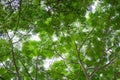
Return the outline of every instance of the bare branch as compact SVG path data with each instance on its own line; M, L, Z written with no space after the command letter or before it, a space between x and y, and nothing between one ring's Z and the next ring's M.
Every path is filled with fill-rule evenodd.
M83 64L82 63L82 62L80 58L80 50L78 48L77 44L74 42L76 50L78 55L78 59L80 66L80 67L82 70L87 80L89 80L89 76Z
M89 80L89 73L88 75L87 71L84 66L80 58L80 51L82 47L85 43L90 35L94 30L95 27L93 27L91 31L87 34L86 38L83 40L79 48L78 45L78 44L74 42L75 47L77 52L79 64L80 64L80 68L82 68L82 70L87 80Z
M12 42L11 43L11 50L13 61L13 63L15 67L17 73L18 79L19 80L21 80L20 73L19 75L19 70L17 66L15 57L14 48Z
M15 67L18 79L19 80L21 80L20 73L19 75L19 70L17 66L15 56L14 49L11 38L10 37L6 29L7 36L8 36L11 47L11 53L13 61L13 63Z

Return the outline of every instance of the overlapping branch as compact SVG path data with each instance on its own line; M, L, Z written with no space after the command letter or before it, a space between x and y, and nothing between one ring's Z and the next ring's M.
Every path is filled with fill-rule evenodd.
M21 79L18 67L16 61L15 57L14 48L12 42L12 40L9 35L6 29L7 36L8 36L11 47L11 53L13 61L13 62L16 72L18 79L18 80L22 80Z

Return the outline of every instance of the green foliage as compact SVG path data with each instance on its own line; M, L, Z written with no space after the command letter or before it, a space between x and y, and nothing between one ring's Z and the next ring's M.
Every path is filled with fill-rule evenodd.
M15 79L16 80L74 80L119 80L120 78L120 58L119 60L120 54L120 0L101 0L103 1L97 0L12 0L0 0L0 79L9 80ZM36 38L36 33L37 35L38 38ZM31 37L34 38L36 39L31 39ZM14 1L19 1L18 3Z
M9 43L5 40L4 39L0 39L0 58L1 56L0 61L8 60L6 59L9 58L10 54L10 47Z

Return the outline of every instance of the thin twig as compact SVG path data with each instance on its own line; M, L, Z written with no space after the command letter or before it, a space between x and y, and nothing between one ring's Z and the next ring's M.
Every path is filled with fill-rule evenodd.
M36 74L35 72L36 76L36 80L37 80L38 68L38 59L39 55L38 54L36 61Z
M81 44L79 49L83 48L82 47L88 39L88 38L93 31L94 31L95 27L93 27L91 31L87 34L86 38L82 41L82 44Z
M24 68L27 74L30 78L32 80L33 80L30 74L31 73L29 73L27 68L21 60L20 61Z
M38 50L39 53L37 53L36 64L36 74L35 72L36 76L36 80L38 80L38 62L41 49L42 49L42 45L41 44Z
M11 39L13 39L16 34L17 30L19 26L21 14L22 8L21 9L22 5L22 0L19 0L19 7L18 16L16 28L14 34Z
M114 80L117 80L117 70L115 65L114 70Z
M5 70L6 68L7 72L7 73L15 75L13 74L17 74L15 73L11 70L7 68L5 64L4 65L2 61L2 64Z
M29 34L31 30L29 30L25 35L21 34L22 35L24 35L17 41L12 43L14 44L20 42L25 36L29 36L27 35Z
M114 58L112 59L110 60L112 61L108 61L110 62L100 67L96 67L92 73L91 73L89 77L91 78L96 72L103 69L107 67L114 62L116 58Z
M57 50L55 46L54 45L54 50L57 55L63 60L65 66L68 68L69 72L72 72L68 67L66 63L65 59Z

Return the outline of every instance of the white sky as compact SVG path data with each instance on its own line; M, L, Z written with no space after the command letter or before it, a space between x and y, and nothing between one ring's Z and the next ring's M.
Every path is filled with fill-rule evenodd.
M37 41L41 41L41 38L40 40L39 34L32 34L32 37L31 35L30 40Z
M59 61L63 59L61 57L55 58L57 57L53 57L49 59L48 58L44 60L44 64L43 65L46 70L48 70L51 64L52 65L55 61Z
M93 9L90 11L87 11L85 17L88 18L89 18L89 13L92 11L92 13L95 13L97 5L99 4L99 0L94 1L94 4L89 6Z

